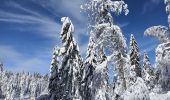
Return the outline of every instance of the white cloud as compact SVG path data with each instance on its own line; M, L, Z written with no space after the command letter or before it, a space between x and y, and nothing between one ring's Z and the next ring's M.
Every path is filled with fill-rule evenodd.
M154 51L158 44L157 42L159 41L156 40L150 40L152 41L143 42L143 45L141 45L141 49L142 48L140 52L141 56L143 56L144 52L148 52L148 53L152 51Z
M15 26L11 28L20 32L25 31L29 31L27 32L28 34L30 30L36 34L40 34L38 35L46 37L49 39L57 42L58 44L59 38L59 34L58 34L60 31L61 25L59 21L56 22L56 17L58 18L57 19L63 16L67 16L72 18L71 19L76 28L75 35L76 39L80 45L81 53L83 55L85 55L87 46L87 42L82 43L81 44L79 39L83 38L87 34L86 25L86 19L80 12L80 5L82 1L80 0L31 0L28 2L32 2L40 6L50 12L53 16L49 16L44 14L40 11L40 13L37 9L29 8L29 6L25 6L18 2L12 0L8 0L6 6L8 6L14 10L16 12L13 12L9 10L5 11L5 9L0 9L0 22L5 22L13 25ZM14 46L0 45L0 60L2 60L8 69L12 71L24 71L22 70L29 72L38 72L42 73L49 72L51 56L51 52L52 48L46 49L47 54L42 55L41 53L37 53L28 58L27 58L25 53L23 52L19 52ZM25 13L21 13L20 11L24 12ZM17 27L19 24L21 26ZM17 24L17 25L16 27L15 24Z
M33 1L38 4L39 4L46 9L47 9L52 13L55 15L59 15L58 14L65 16L68 16L73 18L77 20L78 21L84 21L85 19L85 18L82 14L81 12L80 14L81 8L80 10L80 5L84 3L83 2L82 0L31 0Z
M149 46L141 51L142 52L140 52L143 56L144 52L148 52L148 53L154 50L157 46L157 44L152 44L154 45Z
M88 44L84 43L83 45L80 45L80 52L83 58L85 58L87 50Z
M15 60L20 58L21 56L21 54L17 52L10 46L1 45L0 48L0 53L1 57L0 55L1 59L5 59L9 61L11 60L15 61ZM9 55L9 56L8 57L8 55Z
M128 22L124 22L126 23L118 23L118 26L121 28L123 28L129 25L131 23Z
M143 14L147 12L149 12L155 9L161 2L161 0L150 0L146 1L146 2L143 7L141 15L142 14Z
M143 41L143 43L139 46L142 48L146 48L152 45L157 44L158 40L154 39L150 39L150 41L146 40L147 41Z
M38 58L34 57L36 58L27 59L23 62L18 63L17 67L11 68L8 69L16 72L20 72L25 71L33 73L34 72L38 72L42 74L49 73L50 65L50 63L48 63L44 60L40 58Z
M56 39L57 36L60 31L60 27L61 27L60 23L57 23L55 18L57 17L68 16L72 18L73 23L74 23L77 30L81 30L80 26L85 26L86 24L85 18L80 12L80 8L81 0L73 0L75 1L69 0L61 0L63 1L55 0L32 0L33 3L35 3L40 6L52 13L55 16L49 16L44 14L36 9L26 7L19 3L11 0L12 1L8 1L8 5L7 3L6 6L9 6L15 10L23 11L29 14L18 13L14 12L6 11L2 9L0 11L0 21L6 22L9 23L16 23L21 24L21 27L17 27L20 29L22 28L23 31L31 31L29 30L35 31L37 31L33 33L39 34L43 36L45 36ZM26 24L27 26L28 27L23 27L22 24ZM36 27L32 27L35 25L36 25Z
M158 4L162 1L160 0L150 0L152 1L152 3Z
M15 11L19 11L17 12L6 11L2 9L0 11L0 22L14 23L14 27L11 28L14 29L18 31L26 31L30 32L31 31L33 33L41 35L39 36L44 36L51 39L55 39L55 41L59 41L59 34L58 34L60 31L61 25L58 20L56 23L56 17L60 18L60 17L64 16L68 16L72 18L71 19L76 28L76 32L74 33L76 37L76 39L78 39L77 37L85 35L87 35L86 26L86 19L80 11L80 6L82 3L82 1L80 0L73 0L75 1L69 0L64 0L60 1L56 0L31 0L31 2L36 4L50 12L54 15L52 16L50 16L46 15L34 8L34 9L28 6L25 6L18 2L11 0L12 1L9 0L8 3L4 4L5 5L8 7L14 8ZM21 11L23 11L29 14L18 13ZM20 24L20 26L18 28L15 24Z
M24 71L33 73L34 72L38 72L42 74L49 73L50 63L50 59L51 53L50 55L49 51L45 51L47 55L45 56L47 57L42 57L41 54L37 55L35 55L32 57L28 57L28 58L23 54L15 49L14 47L10 46L8 46L0 45L0 52L1 50L0 55L1 55L0 57L0 61L1 59L3 63L4 62L5 69L16 72L20 72Z
M20 29L22 28L24 32L24 30L27 31L36 31L33 33L39 34L43 36L49 37L52 38L56 38L57 35L56 35L59 31L59 29L61 25L60 25L53 20L55 19L51 19L47 17L39 17L30 15L16 14L18 13L7 12L0 10L0 21L11 23L16 23L21 24L21 27L15 27L17 30L18 28ZM22 24L26 24L28 26L26 27L22 26Z

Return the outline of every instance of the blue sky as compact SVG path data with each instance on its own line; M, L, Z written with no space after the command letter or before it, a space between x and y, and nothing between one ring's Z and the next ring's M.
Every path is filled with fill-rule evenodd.
M53 47L56 45L60 46L61 42L59 38L59 34L61 26L60 18L63 16L67 16L70 17L76 29L74 35L79 45L82 55L85 55L87 45L88 41L88 36L86 26L87 22L86 17L82 12L81 14L79 6L82 4L82 0L1 0L0 11L0 59L4 64L7 70L15 71L23 71L23 70L31 72L39 72L43 74L49 73L51 59ZM145 50L149 53L150 60L153 64L155 57L154 50L156 46L160 43L155 38L145 37L143 34L146 28L155 25L164 25L168 26L167 21L167 15L165 11L165 6L162 0L124 0L129 6L130 14L127 16L122 15L118 16L113 15L114 17L114 21L121 27L124 34L127 40L127 44L129 45L130 34L133 33L138 43L142 55Z

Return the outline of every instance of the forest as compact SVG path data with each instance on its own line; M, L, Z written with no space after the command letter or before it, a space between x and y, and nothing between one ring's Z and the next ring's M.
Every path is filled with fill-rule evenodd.
M148 27L143 34L145 36L156 38L160 41L155 50L155 60L154 64L151 64L147 51L144 54L142 58L141 56L139 48L135 35L131 34L130 39L130 45L128 45L127 41L121 28L115 23L114 16L120 16L121 14L128 15L129 13L128 4L122 0L118 1L108 0L88 0L84 3L80 7L83 13L87 16L88 20L87 29L88 29L89 37L88 47L86 49L86 56L84 59L80 53L81 49L73 35L76 29L73 24L69 17L62 17L61 20L62 25L60 33L60 39L62 42L62 46L54 46L51 62L50 75L42 75L38 73L31 74L26 72L20 73L15 73L8 71L4 70L3 62L0 66L0 97L4 100L170 100L170 28L170 0L164 0L165 5L165 9L168 15L168 26L159 25L155 26ZM109 67L113 68L113 80L111 83L109 80Z

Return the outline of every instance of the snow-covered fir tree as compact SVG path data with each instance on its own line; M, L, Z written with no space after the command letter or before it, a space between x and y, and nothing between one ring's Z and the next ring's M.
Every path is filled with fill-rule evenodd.
M158 92L163 91L169 91L170 89L170 84L169 86L170 80L170 65L169 67L170 63L170 48L169 50L170 46L170 42L165 43L159 44L157 48L156 49L156 62L155 60L156 64L156 73L155 71L156 76L156 80L158 85L156 86L159 88L160 88Z
M143 64L143 68L144 76L146 80L148 79L147 75L144 74L154 75L153 74L153 69L151 68L151 64L149 60L148 54L145 52L144 51Z
M129 65L128 62L127 57L125 57L121 54L123 53L117 53L117 54L114 60L115 60L115 68L116 72L115 73L117 77L116 78L116 83L113 84L115 85L114 88L115 86L114 93L115 99L119 99L119 98L128 87L129 85L128 81L129 75L129 67L128 69Z
M146 52L144 52L143 64L142 77L144 81L145 81L148 88L148 89L152 89L154 86L154 72L153 68L150 63L149 58Z
M98 57L99 57L97 67L95 69L94 77L95 81L94 79L92 87L93 87L93 88L92 92L93 90L93 98L91 99L98 100L107 100L108 98L108 92L107 94L108 87L107 89L108 83L108 75L107 62L108 64L107 58L104 53L103 50L104 49L100 49Z
M0 76L0 80L4 79L3 78L3 74L2 76L3 70L3 63L0 62L0 74L1 72ZM2 89L2 83L0 83L0 98L4 97L3 96Z
M59 49L56 47L55 46L53 53L53 55L51 65L51 71L50 69L51 73L50 71L49 87L48 88L50 93L50 97L54 99L57 98L56 94L60 94L61 88L60 90L60 85L58 85L59 83L59 69L58 71L59 67L59 63L58 59L59 55Z
M136 82L127 89L121 97L121 100L150 100L149 93L148 89L144 81L141 77L137 77Z
M25 73L25 72L23 72L21 78L20 82L21 90L20 95L20 99L23 99L26 94L26 92L28 87L26 86L27 82L26 79L27 81L27 77Z
M82 99L85 100L91 100L93 96L93 92L92 91L94 87L91 85L93 85L93 81L95 81L94 77L94 73L95 69L97 66L97 55L95 53L94 47L94 43L91 38L89 41L87 52L87 56L85 61L83 65L83 73L81 85L81 91Z
M40 91L39 89L39 85L37 83L37 78L30 77L32 78L32 79L30 83L31 83L30 86L31 89L30 94L30 99L34 99L33 100L39 95L39 91Z
M81 58L79 53L79 49L76 42L75 41L72 35L72 34L74 31L74 27L71 21L68 17L63 17L61 20L63 23L61 31L61 37L63 45L63 47L59 49L61 50L59 51L62 58L60 67L58 69L58 73L54 73L51 77L56 77L57 75L56 74L60 75L59 76L59 80L57 82L59 83L52 83L59 85L59 89L56 91L60 91L56 93L54 91L50 93L55 94L52 98L51 96L51 100L61 99L68 100L77 99L81 99L80 92L81 75L82 73L82 63ZM56 70L56 68L53 68L53 70ZM55 65L55 62L54 63Z
M122 100L150 100L149 89L150 89L149 87L153 86L153 82L152 84L153 80L152 81L153 77L154 76L150 76L150 80L149 84L147 83L148 81L143 80L142 77L136 77L135 74L136 76L135 70L129 70L131 71L124 69L126 70L125 78L128 78L126 79L127 87L127 88L123 93L120 98ZM128 68L131 63L130 60L130 59L131 58L127 59L130 63L126 63L129 64L128 66L127 64L125 68L129 69ZM132 79L133 77L135 80L135 81ZM127 74L129 73L130 75ZM130 57L130 55L128 56Z
M3 72L3 64L4 63L0 62L0 72Z
M131 68L130 66L131 73L130 73L133 80L134 81L135 81L137 77L142 77L141 73L140 60L140 55L139 50L135 37L134 38L133 34L131 34L130 45L130 50L129 55L130 53L130 58Z
M81 99L80 93L79 93L81 78L82 63L81 58L79 53L79 49L76 42L73 37L72 34L74 31L74 27L71 21L68 17L63 17L62 20L63 24L61 34L61 36L64 48L63 49L62 53L63 57L63 60L60 71L61 70L65 71L65 73L63 73L67 75L62 75L65 77L60 77L63 79L65 87L64 86L64 90L66 90L64 94L65 97L63 98L68 99Z

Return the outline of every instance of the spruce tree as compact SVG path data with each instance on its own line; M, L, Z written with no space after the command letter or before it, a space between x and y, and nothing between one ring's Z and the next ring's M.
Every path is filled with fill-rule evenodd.
M56 94L54 91L55 96L50 99L54 100L59 99L68 100L77 99L81 99L80 92L81 75L82 69L82 63L81 58L79 53L79 49L76 42L75 41L72 35L72 34L74 31L74 27L71 21L68 17L64 17L60 20L64 23L63 24L61 31L61 34L60 34L63 45L63 46L59 51L62 59L61 60L61 64L59 68L58 69L59 80L57 82L59 83L53 83L56 84L59 86L58 92Z
M94 72L97 65L97 56L94 49L94 43L91 38L89 41L87 52L87 56L83 66L84 70L83 68L83 73L81 85L81 89L82 93L81 91L82 99L85 100L91 100L93 95L93 92L92 91L94 87L92 87L94 79Z
M115 61L115 67L117 76L115 86L115 91L114 89L115 94L115 98L118 99L121 94L126 90L127 86L125 72L126 62L127 62L125 57L120 53L119 53L117 54L116 55L115 59L116 63Z
M147 75L145 74L152 75L153 75L153 68L151 66L148 55L145 51L144 53L143 64L143 73L145 78L148 78L146 77Z
M132 35L134 34L131 34L130 45L130 56L131 70L133 72L133 76L134 78L139 77L141 77L141 71L140 62L140 58L139 49L136 41L134 36Z
M3 72L3 63L0 62L0 71Z
M92 89L93 93L93 97L92 100L106 100L108 97L108 92L107 94L108 90L108 87L107 89L108 83L108 70L107 66L108 68L107 64L108 64L107 58L103 50L103 48L102 46L100 50L99 48L97 59L98 57L97 62L97 67L95 69L94 75L93 86L92 84L93 90Z
M59 87L61 86L58 85L59 79L59 72L58 74L59 63L58 59L59 53L59 49L58 48L54 48L51 65L51 69L50 72L51 70L50 74L49 85L48 87L51 98L56 99L57 99L57 96L54 96L57 94L61 91Z
M150 63L149 58L146 52L144 54L143 62L143 66L142 75L143 79L148 87L149 89L153 88L154 84L154 75L153 68L152 68Z

